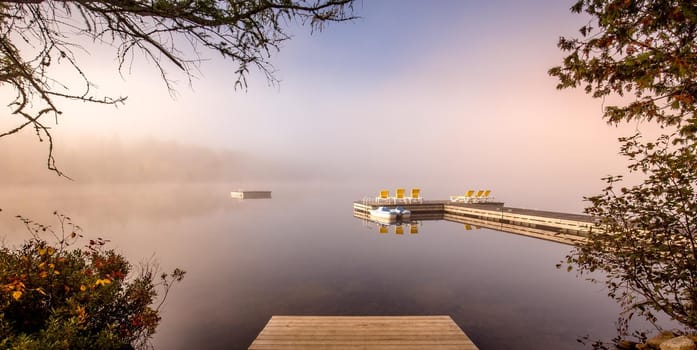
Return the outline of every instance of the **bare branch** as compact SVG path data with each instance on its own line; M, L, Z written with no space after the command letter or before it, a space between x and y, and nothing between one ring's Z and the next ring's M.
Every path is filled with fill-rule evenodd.
M47 139L49 152L47 159L48 168L63 176L57 169L52 155L53 141L48 127L39 120L46 115L52 115L56 125L62 112L56 103L60 100L77 100L86 102L113 105L125 102L126 97L92 97L93 86L73 54L75 49L83 49L75 44L80 37L89 39L95 43L115 47L118 73L130 68L136 50L154 65L171 95L175 90L164 63L169 62L184 72L191 83L192 71L201 60L201 48L215 52L237 65L234 88L247 88L246 77L251 66L262 71L271 83L276 82L269 59L280 48L280 43L290 38L282 26L287 22L296 20L320 31L324 23L352 20L352 0L256 0L198 1L156 0L151 1L93 0L0 0L0 84L7 85L16 91L16 98L11 101L12 115L24 119L13 128L0 133L0 137L15 134L28 127L33 127L40 140ZM76 88L52 78L50 68L64 62L82 83L83 88ZM22 50L17 49L16 41L22 41Z

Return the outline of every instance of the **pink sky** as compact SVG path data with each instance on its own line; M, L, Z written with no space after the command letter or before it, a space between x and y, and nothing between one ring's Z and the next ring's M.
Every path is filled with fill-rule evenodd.
M104 93L128 95L127 104L116 109L111 107L64 103L64 114L54 132L59 140L75 145L88 138L176 140L181 143L245 151L309 163L332 180L355 181L364 185L366 193L383 188L420 186L429 198L440 198L472 188L489 188L508 205L576 212L583 208L582 196L594 194L603 186L598 178L625 168L617 155L617 137L631 133L635 125L620 129L607 126L601 119L601 103L578 91L556 91L554 79L545 72L562 60L556 45L559 35L574 35L587 19L569 12L572 1L539 0L530 2L506 1L473 2L465 1L365 1L357 3L356 11L362 18L350 23L331 24L324 32L309 35L307 28L292 28L295 35L272 60L278 70L281 86L269 86L261 76L251 75L249 92L233 91L234 67L213 55L201 65L200 77L188 87L183 76L174 71L172 76L180 81L176 98L171 98L153 67L140 60L134 64L132 73L123 79L116 73L116 63L110 51L93 47L83 56L85 68ZM8 91L0 89L0 96L10 96ZM0 140L0 145L10 145L8 140Z

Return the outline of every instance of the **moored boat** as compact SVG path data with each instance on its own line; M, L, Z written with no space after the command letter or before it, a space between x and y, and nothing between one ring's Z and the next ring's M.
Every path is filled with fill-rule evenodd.
M396 220L398 215L397 212L392 209L386 207L382 207L382 206L375 209L370 210L370 213L371 217L377 218L385 220Z
M397 208L391 209L391 212L393 212L396 214L396 218L402 220L408 220L411 216L411 211L400 206L395 207Z

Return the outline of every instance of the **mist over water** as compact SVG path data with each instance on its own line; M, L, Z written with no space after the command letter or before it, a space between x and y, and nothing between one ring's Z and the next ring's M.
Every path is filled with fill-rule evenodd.
M155 139L123 140L116 138L99 139L92 137L77 140L59 139L53 151L58 168L73 180L67 180L46 169L47 147L31 135L25 134L8 138L0 138L0 187L50 186L65 189L88 185L96 189L101 185L155 184L179 184L229 182L241 187L258 182L346 183L359 188L360 192L354 194L354 200L366 195L373 195L380 189L421 187L430 198L440 199L457 194L463 194L470 189L491 189L495 197L511 206L574 213L581 213L586 204L582 197L596 194L603 186L599 176L589 175L584 166L564 167L527 166L514 156L496 159L496 165L453 157L445 162L436 145L405 144L398 146L356 148L352 153L336 153L327 157L315 157L311 154L294 153L290 156L281 154L245 152ZM412 148L418 154L422 146L432 149L435 156L420 160L412 155ZM399 150L399 157L385 157L380 154L391 150ZM482 148L481 153L485 154L490 150Z
M614 321L619 309L606 295L602 287L577 279L575 275L554 268L571 247L486 229L465 230L462 224L440 221L421 221L418 234L380 234L376 226L352 217L351 201L370 194L364 185L341 182L289 182L248 183L246 188L273 190L272 199L238 200L228 197L236 183L79 185L59 188L42 186L6 188L0 194L3 211L0 217L0 231L9 246L29 238L13 215L17 213L52 225L51 213L56 208L82 226L87 238L102 237L134 263L153 258L165 271L179 266L188 272L183 284L177 285L168 298L154 344L160 349L245 349L273 315L450 315L481 349L581 349L575 338L587 334L608 338L613 336Z

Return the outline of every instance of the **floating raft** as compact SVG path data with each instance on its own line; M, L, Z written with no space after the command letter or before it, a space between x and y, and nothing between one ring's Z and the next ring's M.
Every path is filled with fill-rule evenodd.
M374 201L357 201L353 203L355 217L369 219L369 211L379 206L394 207L398 205L412 212L411 220L443 220L493 229L566 244L574 244L585 241L589 233L594 227L594 222L592 216L506 207L500 202L469 204L440 200L442 201L425 201L421 203L406 203L392 204L378 203Z
M427 349L444 350L479 350L476 346L449 316L371 316L367 317L355 316L273 316L250 346L248 350L297 349L318 349L405 350Z
M260 199L271 198L271 191L233 191L230 193L232 198L245 199Z

